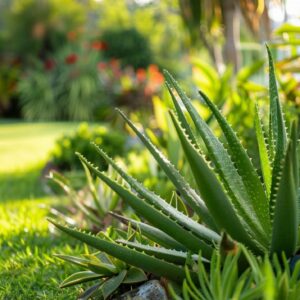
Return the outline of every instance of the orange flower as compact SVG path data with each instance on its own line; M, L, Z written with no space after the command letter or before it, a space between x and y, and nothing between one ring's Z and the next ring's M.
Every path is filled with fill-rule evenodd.
M107 50L108 48L108 46L106 42L100 41L94 41L91 46L92 49L100 51L103 50Z

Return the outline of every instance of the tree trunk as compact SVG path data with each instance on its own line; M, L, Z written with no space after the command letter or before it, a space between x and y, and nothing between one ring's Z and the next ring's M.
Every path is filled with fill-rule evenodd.
M237 47L239 43L240 37L240 25L238 5L237 6L236 0L220 0L221 7L223 19L224 29L224 39L225 37L224 54L225 62L233 65L235 73L239 69L240 63L240 59Z

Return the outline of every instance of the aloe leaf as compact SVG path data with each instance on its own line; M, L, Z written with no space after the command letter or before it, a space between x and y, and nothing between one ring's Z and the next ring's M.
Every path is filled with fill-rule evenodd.
M117 269L112 265L107 264L97 260L97 261L89 259L81 258L72 256L64 255L57 255L55 256L61 259L72 263L93 271L94 273L101 274L105 276L109 276L113 275L117 273Z
M123 261L128 264L152 273L158 276L163 276L171 279L177 282L181 282L185 277L185 273L182 267L172 264L164 261L151 256L144 253L139 252L133 249L116 244L116 243L99 238L86 233L81 232L75 229L73 229L55 222L54 220L48 219L49 221L59 229L64 232L76 239L81 241L89 245L94 248L104 252L114 257ZM193 272L191 276L196 276Z
M140 183L135 179L130 176L119 167L108 155L95 144L93 144L96 149L101 156L127 181L129 185L149 203L161 210L171 218L186 228L192 231L196 235L203 239L205 239L210 242L219 243L220 241L220 237L217 233L210 229L196 222L190 218L179 211L160 197L146 188Z
M100 287L101 283L99 283L97 284L92 286L87 289L81 294L78 296L78 300L87 300L95 294L99 287Z
M185 154L195 178L201 196L204 200L210 212L218 225L221 229L225 230L235 239L245 243L247 245L251 245L251 247L257 248L244 228L247 224L242 224L235 211L223 190L223 189L215 175L208 165L199 151L191 144L173 113L171 112L172 120L183 148ZM247 229L251 231L251 228Z
M212 251L212 247L208 245L203 241L186 229L179 224L174 221L153 206L147 203L117 182L111 179L106 175L102 172L101 172L96 168L81 155L77 153L82 162L86 164L96 175L118 194L122 197L123 201L127 202L134 209L142 216L152 224L172 237L190 250L197 252L201 249L204 256L210 257Z
M147 277L144 271L138 268L132 267L127 271L127 272L126 276L123 281L124 284L134 284L148 280L147 279Z
M295 183L293 153L293 143L296 141L291 140L283 164L282 175L280 179L276 196L275 206L271 247L271 253L276 253L281 254L283 251L287 256L291 256L295 252L297 241L297 229L298 225L297 212L297 189Z
M130 223L132 227L136 230L139 230L142 234L143 235L148 238L152 241L162 246L163 247L170 248L183 251L187 249L186 248L168 235L162 231L148 224L141 222L110 212L111 215L116 218L123 223L127 225Z
M171 75L166 71L164 72L166 79L174 88L188 111L194 123L197 130L201 136L204 142L217 171L220 176L225 187L229 194L233 204L240 216L242 218L246 221L254 234L253 235L264 247L268 246L268 240L267 233L265 232L260 220L257 216L251 199L245 188L244 184L227 151L219 140L213 134L208 126L195 109L188 98Z
M165 248L146 245L135 242L132 242L124 240L117 240L117 243L128 246L129 247L156 257L172 263L184 265L188 257L188 253L186 252L168 249ZM196 261L198 260L198 255L192 255L192 259ZM203 259L207 262L209 262L207 260Z
M187 121L183 111L180 106L178 102L177 100L176 102L176 97L173 92L168 82L166 82L166 85L168 90L170 94L172 99L180 121L187 134L188 135L190 140L195 144L196 144L196 139L194 135L190 126Z
M269 157L268 150L265 139L262 122L260 117L258 107L256 103L255 108L255 126L258 145L260 159L260 163L263 175L266 190L268 197L270 197L272 178L272 173L271 162Z
M275 205L277 191L277 187L279 183L280 176L281 170L281 163L284 157L286 150L287 139L287 135L280 103L279 98L276 80L274 66L272 56L269 48L266 46L268 54L269 64L269 92L270 102L269 125L269 140L270 154L274 157L272 167L272 177L271 194L269 208L270 206L270 211L271 221L273 220Z
M85 282L90 281L97 279L99 279L103 277L103 275L100 275L90 271L82 271L73 274L64 280L60 286L62 288L68 287L71 286Z
M168 177L179 192L181 196L196 213L201 217L204 222L212 228L216 228L214 222L209 213L205 204L199 196L188 184L178 171L171 163L151 142L145 135L140 132L128 118L124 115L122 111L118 110L120 114L130 127L136 134L147 148Z
M122 283L127 273L127 270L122 270L118 275L111 278L104 282L99 289L99 293L100 291L104 299L106 299L117 290L117 289Z
M270 134L273 138L273 144L275 148L275 153L281 153L281 157L283 156L286 150L287 138L287 134L280 103L279 98L277 86L275 73L273 60L271 52L268 46L266 46L268 55L269 65L269 86L270 108L270 112L269 119L270 117L269 123L270 121L269 128Z
M203 92L199 91L200 95L212 112L221 128L228 143L228 149L233 163L237 169L238 173L241 177L247 193L258 218L263 226L264 230L268 233L270 232L269 204L263 186L257 173L246 151L233 130L217 107L213 104Z

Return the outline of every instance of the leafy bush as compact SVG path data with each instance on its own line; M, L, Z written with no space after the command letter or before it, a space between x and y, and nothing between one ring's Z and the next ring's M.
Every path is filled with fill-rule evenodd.
M108 29L102 33L101 40L105 43L106 47L106 51L104 53L104 57L108 59L116 59L120 60L122 66L124 67L129 65L134 67L135 69L148 67L153 61L152 55L149 43L147 39L140 33L134 28L130 28L126 29Z
M114 157L117 155L122 156L125 150L126 136L124 133L114 130L113 130L106 126L99 126L89 127L86 123L82 123L74 134L64 136L57 140L53 149L50 160L60 170L79 170L82 166L79 160L74 156L74 152L79 150L82 153L88 157L93 161L97 161L101 170L106 170L108 165L103 158L99 160L99 156L92 150L91 152L90 141L94 141L100 144L110 155Z
M27 60L32 57L44 57L50 52L56 51L67 42L69 32L78 30L83 24L85 20L84 6L71 0L65 0L63 6L59 0L43 0L39 1L31 0L14 0L7 11L5 23L5 29L6 47L8 51L21 58Z
M243 244L256 255L283 254L289 258L294 256L298 248L299 205L298 200L298 138L297 129L294 124L289 136L285 126L278 95L272 58L268 49L269 60L270 106L268 132L265 139L261 119L257 109L255 123L263 175L261 180L252 164L251 160L232 129L216 106L200 91L201 98L208 106L218 123L227 141L226 148L212 132L193 106L187 97L170 74L165 72L166 81L177 113L172 112L171 117L187 160L195 179L199 193L194 190L171 163L131 121L122 112L121 115L130 127L138 136L174 185L180 197L175 204L170 204L146 188L120 168L105 152L95 145L97 151L120 175L130 185L131 189L123 186L99 170L83 156L78 154L82 162L96 175L122 197L123 201L133 208L140 217L151 224L118 216L121 221L128 223L150 240L145 246L145 240L138 239L130 240L109 240L101 235L94 236L60 224L52 220L51 221L57 228L75 238L128 264L173 281L181 283L186 276L185 264L192 280L197 280L197 274L193 268L185 262L189 259L199 260L198 254L201 250L201 258L208 262L212 259L214 251L221 243L221 232L225 231L237 242ZM188 208L184 210L180 209L180 198L184 201ZM194 127L190 126L183 107L187 110L189 118L193 121ZM202 155L204 148L208 149L207 158ZM233 251L236 245L233 241Z
M186 278L183 283L182 294L175 292L171 285L169 289L173 299L178 300L185 299L183 300L193 299L198 300L233 299L240 300L244 299L253 300L262 299L266 300L271 299L278 299L295 300L299 299L300 285L299 277L300 273L300 264L298 261L294 270L290 270L289 263L285 256L281 257L274 255L271 259L268 256L256 258L250 251L243 247L235 254L227 255L223 262L221 255L216 252L214 252L211 262L210 270L206 272L206 263L199 260L197 265L198 279L193 281L187 268L186 271ZM242 270L239 263L241 256L247 261L249 268Z
M21 99L22 111L25 118L31 120L60 120L64 119L75 120L86 120L93 119L96 110L106 106L106 102L102 95L101 83L98 77L97 63L99 60L99 53L88 48L73 45L61 49L54 57L50 57L42 63L37 60L35 68L30 69L20 81L18 85L18 91Z

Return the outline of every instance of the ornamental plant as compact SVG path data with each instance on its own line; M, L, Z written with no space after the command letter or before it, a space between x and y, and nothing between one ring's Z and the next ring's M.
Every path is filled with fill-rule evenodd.
M234 241L242 244L256 255L283 254L289 258L294 256L298 248L299 205L298 200L298 138L296 122L288 134L279 99L271 53L267 48L269 60L269 95L270 99L269 120L267 131L257 109L255 119L256 132L259 148L262 178L253 166L250 158L235 133L222 114L203 92L200 92L201 99L207 104L222 130L226 144L221 143L198 113L172 76L165 70L166 84L174 103L175 111L171 111L170 114L185 155L195 179L197 190L192 189L186 180L170 162L132 122L120 111L121 116L146 146L175 187L180 197L187 205L191 214L180 211L149 190L125 172L102 150L94 143L96 150L120 175L132 188L127 188L105 174L79 153L79 158L91 171L109 186L129 205L133 208L142 221L126 219L127 223L135 224L136 229L154 243L148 243L122 239L108 240L101 235L95 236L51 221L57 228L96 249L143 270L179 282L183 282L186 273L184 267L188 258L198 261L200 250L202 260L209 262L221 239L221 234L224 230ZM197 273L187 264L192 281L197 279ZM203 152L208 153L204 158Z

